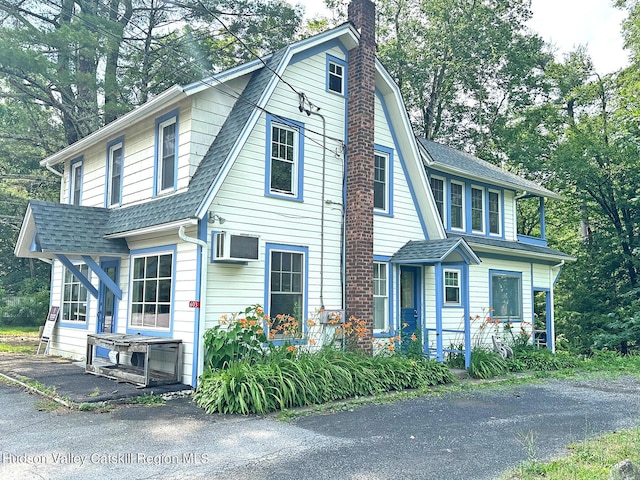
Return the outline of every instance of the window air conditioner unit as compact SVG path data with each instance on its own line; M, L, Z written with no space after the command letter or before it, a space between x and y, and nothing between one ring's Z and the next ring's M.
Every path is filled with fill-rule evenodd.
M226 262L242 262L257 261L259 258L259 237L250 235L238 234L233 234L226 231L215 233L213 248L214 250L213 261Z

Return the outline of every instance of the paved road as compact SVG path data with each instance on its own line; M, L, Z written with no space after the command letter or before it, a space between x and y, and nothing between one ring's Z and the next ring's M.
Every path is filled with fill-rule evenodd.
M304 417L288 425L268 418L207 416L185 399L171 400L165 407L130 407L103 414L63 411L39 412L34 405L42 399L0 383L0 478L103 479L189 478L260 479L494 479L510 467L528 459L543 459L563 454L565 445L603 432L633 427L640 421L640 378L625 377L617 380L554 381L524 386L492 388L461 393L453 392L383 405L373 405L333 414Z

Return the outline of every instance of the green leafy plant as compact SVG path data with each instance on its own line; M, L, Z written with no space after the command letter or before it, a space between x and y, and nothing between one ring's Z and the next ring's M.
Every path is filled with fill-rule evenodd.
M480 348L473 348L471 355L471 363L468 374L474 378L485 379L491 378L505 374L509 371L507 362L497 353Z
M236 361L241 360L252 363L264 356L263 344L268 341L264 330L266 319L262 307L258 305L246 307L245 311L234 315L229 320L226 316L222 317L220 324L208 329L204 335L205 357L205 364L208 369L226 368Z

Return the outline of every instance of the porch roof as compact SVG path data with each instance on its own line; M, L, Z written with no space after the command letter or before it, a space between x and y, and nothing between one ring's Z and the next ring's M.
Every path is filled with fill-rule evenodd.
M479 264L480 260L463 238L449 238L445 239L416 241L410 241L398 250L391 258L391 263L401 263L406 264L410 263L433 264L448 261L463 261L467 263Z
M464 239L468 244L473 245L476 250L481 251L499 251L519 256L533 257L552 261L575 261L576 259L570 255L547 246L531 244L518 241L512 241L469 235L450 235L450 239Z
M51 260L63 256L70 258L86 256L124 256L130 253L126 240L119 238L105 238L109 222L110 211L105 208L88 207L32 200L28 206L15 249L15 254L20 257L27 257Z

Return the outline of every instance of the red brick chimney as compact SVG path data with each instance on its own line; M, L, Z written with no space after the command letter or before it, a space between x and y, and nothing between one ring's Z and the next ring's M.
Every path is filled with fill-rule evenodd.
M375 6L371 0L352 0L348 8L348 18L360 33L359 46L349 51L348 80L348 106L346 200L346 242L345 246L346 286L346 307L347 317L353 316L366 322L368 333L359 342L359 348L366 352L372 352L373 326L373 220L374 201L373 196L374 174L374 121L375 99Z

